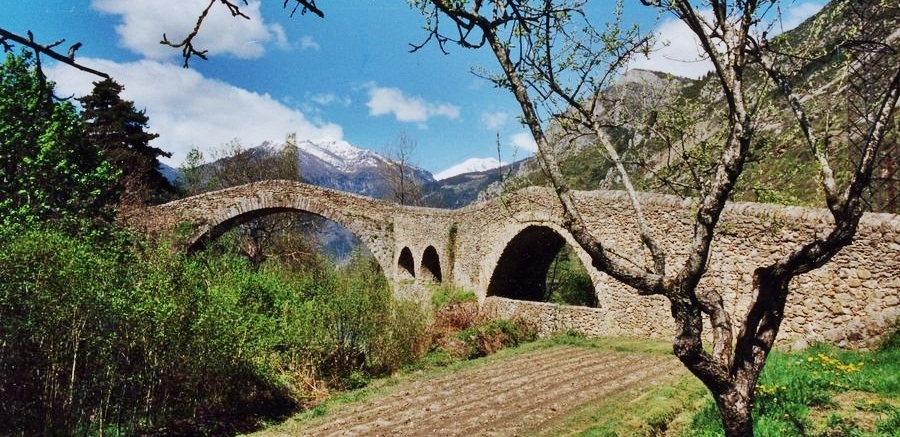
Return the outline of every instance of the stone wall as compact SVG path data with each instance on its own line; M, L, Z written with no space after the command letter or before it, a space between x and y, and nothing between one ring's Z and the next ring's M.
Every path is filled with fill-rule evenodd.
M499 314L529 314L547 324L546 328L561 327L598 335L670 338L674 331L667 301L661 297L639 297L633 290L589 267L600 303L596 309L556 307L552 305L486 298L506 246L529 227L538 226L571 244L584 265L590 266L589 258L575 243L561 223L561 211L552 191L534 187L458 210L406 207L338 191L289 181L266 181L204 194L142 211L131 218L132 223L151 232L179 229L188 246L249 218L279 211L305 211L331 219L356 234L375 256L386 275L394 280L398 292L420 296L424 286L441 280L476 291L481 301ZM869 347L897 322L900 305L900 217L888 214L867 214L862 218L855 241L825 266L793 281L780 340L799 347L818 340L853 347ZM716 287L733 314L742 315L749 304L753 269L779 258L814 237L830 231L831 216L826 210L735 202L725 208L713 242L708 271L699 287ZM624 192L598 191L576 193L575 199L592 231L607 247L630 258L644 262L647 256L640 244L630 203ZM656 237L667 253L667 275L673 275L687 256L686 248L692 233L694 202L666 195L641 194L641 200ZM541 251L540 240L521 250ZM516 273L514 263L505 270ZM405 250L407 265L400 261Z
M782 343L800 347L811 342L824 341L843 346L870 347L897 322L900 308L900 217L888 214L866 214L861 221L856 239L827 265L793 280L780 337ZM755 268L777 259L815 236L830 231L831 216L826 210L747 203L734 203L726 207L713 244L708 271L699 287L714 287L721 292L732 314L742 315L749 304L752 276ZM529 189L492 202L461 211L461 236L456 274L457 281L479 292L484 302L493 270L507 242L529 224L540 224L556 230L571 243L571 238L559 223L559 211L550 191ZM594 334L669 338L674 332L667 301L660 297L639 297L633 290L589 267L597 289L599 304L597 309L561 309L539 304L493 300L490 305L500 313L530 313L547 322ZM583 215L597 236L608 246L634 259L645 260L636 232L632 210L624 193L596 191L576 194ZM669 255L666 274L674 275L687 255L685 248L691 236L693 202L670 196L645 194L642 201L656 236ZM589 265L587 255L578 251L583 263Z

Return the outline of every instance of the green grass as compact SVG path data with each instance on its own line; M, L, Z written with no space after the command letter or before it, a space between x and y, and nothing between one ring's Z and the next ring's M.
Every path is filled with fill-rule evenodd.
M803 351L791 353L775 351L770 355L757 387L754 415L756 436L900 436L900 336L896 332L875 352L848 351L825 345L818 345ZM710 400L695 416L688 436L714 436L723 435L715 405Z
M641 392L637 389L628 390L585 405L572 413L552 423L536 435L543 436L652 436L659 435L673 428L684 427L687 419L695 410L706 394L706 390L698 380L690 375L684 374L663 382L664 385L647 392Z
M431 289L431 299L432 305L435 311L439 310L444 307L451 304L477 301L477 297L473 291L447 284L442 284Z

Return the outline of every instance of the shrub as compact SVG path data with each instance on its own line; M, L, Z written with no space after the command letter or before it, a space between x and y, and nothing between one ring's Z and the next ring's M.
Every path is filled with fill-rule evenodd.
M534 327L520 319L511 321L498 319L494 319L471 327L459 332L458 337L468 346L469 358L483 357L498 352L501 348L516 346L524 342L533 341L537 338L537 331Z
M280 417L319 395L328 387L350 387L364 384L369 378L397 368L421 355L425 318L418 306L394 300L381 273L371 260L357 259L346 269L326 268L297 273L274 263L255 270L243 257L209 253L187 256L125 236L104 239L73 237L51 230L32 230L19 235L3 234L0 255L0 434L59 434L136 433L155 430L186 434L218 434L252 428L259 416Z

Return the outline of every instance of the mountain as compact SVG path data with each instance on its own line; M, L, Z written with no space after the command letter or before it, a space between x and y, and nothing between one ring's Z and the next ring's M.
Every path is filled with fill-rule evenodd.
M597 103L595 113L609 126L606 130L637 190L689 196L698 195L694 177L709 171L719 152L718 145L727 122L717 110L726 104L712 74L696 80L643 70L630 70L612 85L593 96ZM785 68L794 67L798 73L790 84L807 106L817 112L831 105L843 111L834 114L836 118L813 117L814 128L823 129L823 123L840 121L847 118L848 108L865 107L866 102L847 103L851 97L873 99L874 77L888 78L897 61L879 64L886 72L866 68L863 80L844 77L845 50L871 50L870 58L876 57L875 46L889 47L876 55L898 57L893 49L900 38L900 15L897 7L877 1L853 2L832 1L817 14L796 28L772 38L771 44L780 47L783 53L803 52L804 48L816 56L784 57ZM768 117L758 128L757 139L732 194L732 200L815 206L824 204L816 161L805 144L798 140L797 123L792 111L765 80L765 75L751 67L744 87L753 94L753 104ZM551 122L546 129L563 174L571 188L581 190L622 189L622 180L591 132L567 133L559 123ZM878 164L866 202L873 211L897 212L900 208L900 172L896 128L900 115L898 110L894 118L894 130L878 158ZM527 185L542 185L547 182L536 165L526 163L518 174L489 186L481 196L489 196ZM829 140L828 153L837 174L851 174L855 151L845 143L853 128L848 128L846 133L835 132ZM872 42L845 44L837 39L843 29L855 29L861 17L876 17L865 31Z
M487 170L463 173L444 179L425 184L423 188L423 203L428 206L456 209L478 201L493 197L504 185L504 181L515 178L519 175L527 172L524 168L529 167L534 162L532 157L503 166ZM493 193L488 195L484 193Z
M496 158L470 158L460 163L452 166L434 175L434 179L439 181L453 177L465 173L482 172L498 168L505 165Z
M314 142L306 140L297 143L299 151L298 161L301 178L308 183L377 198L388 198L392 190L388 176L396 165L387 159L374 152L356 147L344 141ZM414 167L406 167L406 174L420 185L434 180L430 173L422 169Z
M357 147L345 141L316 142L305 140L297 142L297 165L301 179L307 183L381 199L394 200L394 194L391 179L397 176L397 164L375 152ZM503 179L521 173L522 161L500 167L498 160L473 158L451 167L440 173L442 180L438 180L428 172L415 166L404 166L404 175L419 191L422 199L417 203L425 206L447 208L459 208L476 201L484 190ZM278 165L272 162L284 149L284 144L269 141L249 149L232 151L230 155L199 166L203 186L216 178L217 183L205 189L216 189L263 179L285 177L272 170ZM179 181L181 170L162 165L163 174L173 181ZM241 172L222 170L235 167L246 169Z

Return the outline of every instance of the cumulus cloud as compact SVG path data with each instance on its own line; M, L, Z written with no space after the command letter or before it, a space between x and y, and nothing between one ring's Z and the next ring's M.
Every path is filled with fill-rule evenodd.
M184 69L175 65L149 60L127 63L119 63L101 59L79 58L80 63L108 73L125 87L121 97L135 102L137 109L145 109L149 119L149 130L161 135L151 144L174 154L172 158L163 161L170 165L179 167L190 148L196 147L202 150L221 145L236 137L246 146L254 146L266 140L279 140L288 133L296 131L298 139L317 141L342 140L343 132L341 126L332 123L311 121L302 113L281 103L269 95L252 92L217 80L206 78L195 70ZM61 64L46 70L51 79L56 82L59 95L83 96L90 93L97 78Z
M377 116L393 114L398 121L423 123L431 118L440 116L450 119L457 119L460 115L460 107L450 104L442 103L438 104L428 102L420 97L413 97L407 96L398 88L380 87L372 85L369 89L369 100L366 104L369 109L369 115Z
M91 7L101 12L120 16L122 20L116 28L122 46L151 59L165 59L179 55L181 51L159 44L164 32L170 40L177 43L192 31L198 17L209 3L209 0L161 0L145 1L123 0L92 0ZM216 2L205 19L200 32L194 40L194 45L200 50L208 50L210 55L227 54L242 58L256 58L264 55L266 43L272 42L285 48L287 43L283 28L277 24L269 25L263 19L260 12L260 2L255 0L246 5L241 4L241 9L250 19L232 17L227 7Z
M699 78L712 69L712 63L702 56L698 40L682 21L676 20L664 20L657 29L658 41L648 57L639 57L630 64L629 68L637 68L665 72L684 77L693 78Z
M504 126L508 122L510 118L510 114L500 111L502 112L486 112L482 113L481 118L482 125L489 130L498 130Z
M629 64L629 68L638 68L666 72L689 78L698 78L712 70L712 63L703 55L699 45L699 41L683 22L673 19L669 19L661 22L656 31L659 40L648 57L640 57ZM792 29L817 12L822 8L823 4L809 1L801 3L789 3L783 6L780 22L775 24L770 32L770 36ZM705 18L712 19L711 10L700 11Z
M522 132L514 134L511 138L511 144L518 149L533 153L538 151L537 145L532 135L528 132Z

